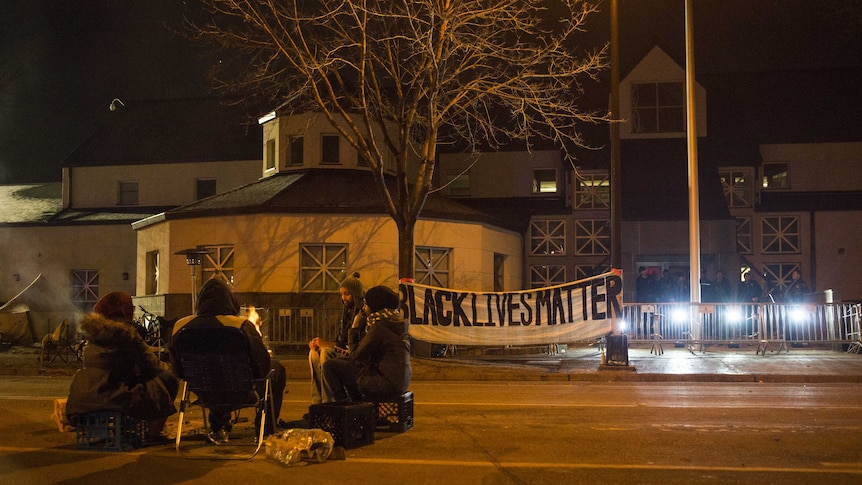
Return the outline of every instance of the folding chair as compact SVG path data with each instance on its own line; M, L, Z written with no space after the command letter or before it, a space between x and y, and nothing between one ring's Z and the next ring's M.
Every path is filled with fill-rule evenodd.
M68 319L64 319L55 329L53 333L44 336L41 343L40 361L41 365L51 364L59 357L64 364L69 364L73 358L78 357L78 353L72 345L73 341L68 336Z
M271 412L273 400L271 382L272 370L266 377L258 379L254 378L252 362L245 335L239 329L228 327L210 328L183 328L174 336L171 350L175 373L182 381L180 393L181 398L175 445L177 452L183 457L193 459L252 459L262 447L266 426L267 412ZM201 406L205 434L208 440L210 434L208 414L215 410L222 412L233 412L245 408L254 408L260 417L255 444L230 443L218 445L219 451L232 447L252 448L249 453L193 455L181 446L185 409L191 405ZM195 402L190 398L191 392L196 398Z

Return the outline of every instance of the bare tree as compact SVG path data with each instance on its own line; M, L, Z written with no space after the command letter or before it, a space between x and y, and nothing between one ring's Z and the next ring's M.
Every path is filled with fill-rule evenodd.
M608 121L607 113L584 112L577 107L581 78L595 76L604 66L605 47L579 54L576 42L588 15L596 11L596 6L577 0L202 0L211 16L192 27L199 36L214 38L230 49L241 49L252 68L245 84L269 95L282 111L321 113L370 165L390 215L397 225L399 236L399 274L405 278L414 276L414 227L431 189L439 144L450 143L464 150L495 149L517 140L529 147L538 139L551 140L569 157L571 148L584 145L578 130L580 124ZM388 186L384 180L384 159L394 159L395 183Z

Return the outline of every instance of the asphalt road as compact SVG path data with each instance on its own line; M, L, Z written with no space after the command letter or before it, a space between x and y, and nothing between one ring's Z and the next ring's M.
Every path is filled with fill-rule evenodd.
M237 483L440 484L677 483L861 483L862 475L862 385L834 383L812 384L601 382L414 382L415 427L402 434L378 432L373 445L347 450L346 459L288 468L260 454L251 461L227 462L188 460L178 456L171 444L126 452L75 451L73 433L60 433L49 419L54 398L66 396L70 377L0 377L0 484L190 484ZM290 421L307 412L307 382L290 380L281 418Z

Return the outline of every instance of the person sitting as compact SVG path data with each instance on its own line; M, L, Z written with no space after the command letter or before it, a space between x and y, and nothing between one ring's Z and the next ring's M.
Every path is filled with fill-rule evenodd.
M312 404L328 403L335 400L330 384L326 381L323 371L326 361L336 359L343 359L346 363L346 356L339 350L346 350L348 345L348 331L356 317L361 314L363 305L364 292L362 284L359 278L359 273L355 273L350 277L344 280L340 286L340 291L343 308L336 339L335 341L329 341L316 337L309 342L309 361L311 380L311 398Z
M272 360L264 343L254 324L243 317L239 316L240 306L228 283L222 277L213 277L202 285L197 302L196 315L188 316L177 321L174 325L172 337L172 348L177 334L185 328L208 328L229 327L238 328L245 334L254 369L254 378L263 378L272 370L273 415L265 424L265 434L272 434L280 413L286 381L286 370L280 362ZM231 411L210 410L209 416L210 432L210 439L219 444L228 442L231 425L230 421ZM256 416L255 429L260 430L260 416Z
M350 402L358 400L385 401L404 393L409 386L412 375L410 360L410 345L408 337L408 325L400 309L401 303L397 294L385 286L377 286L367 290L363 309L364 317L356 318L349 331L348 338L349 359L339 359L327 361L324 365L325 378L330 382L336 402Z
M112 292L102 297L95 305L93 313L88 314L79 324L87 343L83 349L83 368L77 371L72 381L65 409L69 422L75 426L80 415L96 412L118 412L137 419L148 421L148 434L145 438L150 444L167 441L162 432L166 418L176 412L174 401L179 389L179 382L166 363L162 363L140 336L133 321L134 306L130 295L120 292Z

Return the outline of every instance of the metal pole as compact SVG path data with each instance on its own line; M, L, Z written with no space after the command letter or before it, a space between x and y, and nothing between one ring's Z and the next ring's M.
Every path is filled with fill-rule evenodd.
M693 36L692 0L685 0L686 64L686 101L687 123L689 205L689 225L690 265L691 270L690 281L690 294L692 303L701 303L700 278L700 251L698 171L695 95L696 84L695 79Z
M611 167L610 176L611 230L611 267L622 269L621 228L621 171L620 148L620 127L618 121L610 121L610 132ZM610 12L611 16L610 43L611 83L611 119L619 119L620 115L619 82L619 41L618 18L618 0L611 0Z

